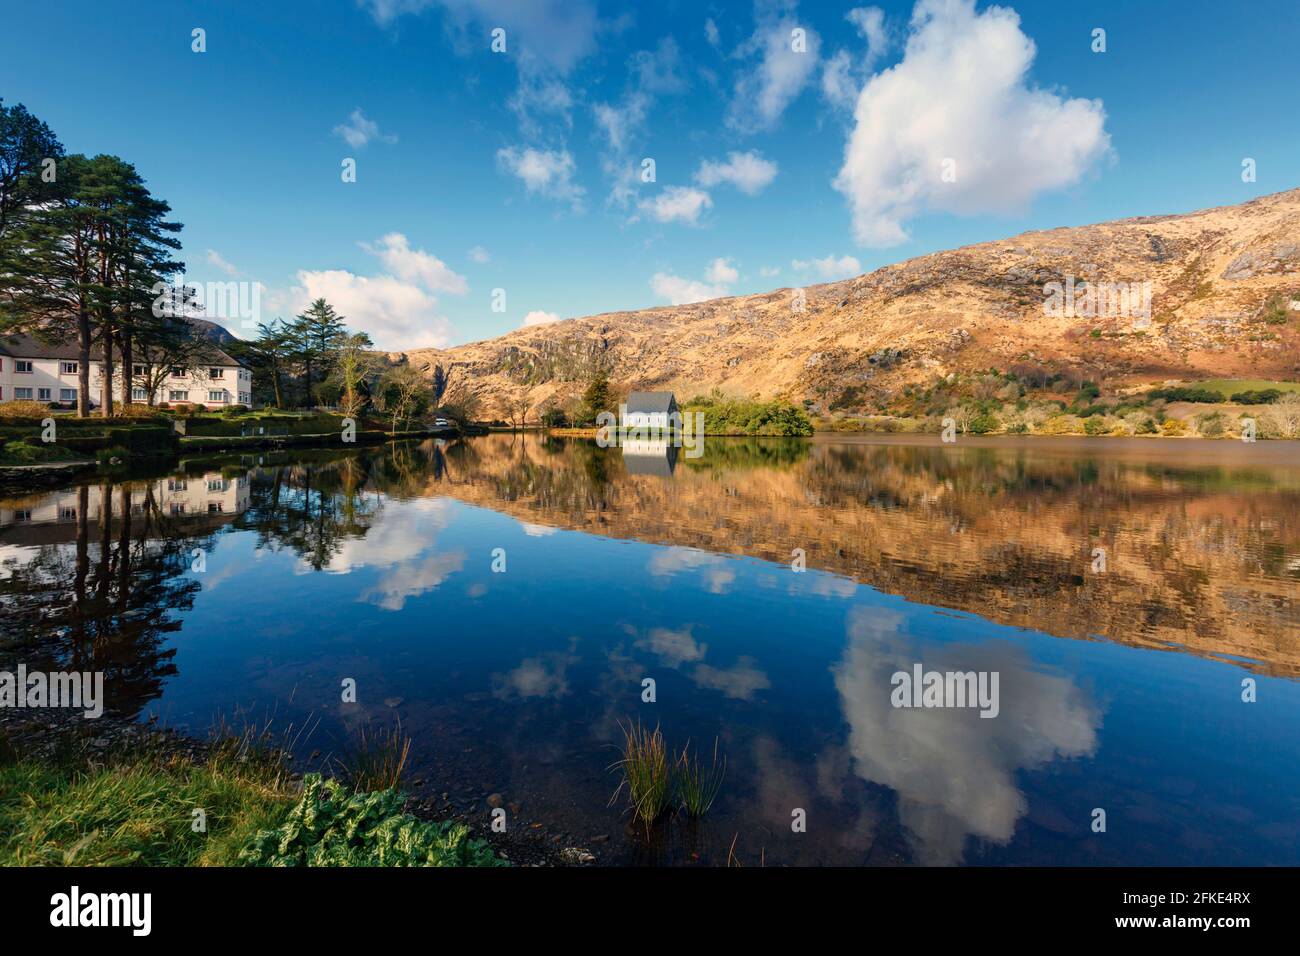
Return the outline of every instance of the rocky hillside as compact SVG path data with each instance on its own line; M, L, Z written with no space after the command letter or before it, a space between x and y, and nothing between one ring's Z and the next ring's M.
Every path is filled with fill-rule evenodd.
M526 400L531 407L578 394L595 369L603 366L622 387L674 390L682 397L717 387L730 394L786 397L824 408L850 394L870 401L939 376L1026 364L1051 371L1067 371L1111 385L1217 377L1300 379L1300 327L1294 316L1300 299L1300 188L1236 205L1177 215L1143 217L1086 226L1039 231L907 260L855 278L803 288L805 308L798 309L799 290L789 288L680 306L611 313L522 329L490 340L444 349L420 349L390 356L425 369L449 398L475 393L483 413L502 412L509 401ZM1084 284L1150 283L1150 320L1133 315L1139 296L1134 294L1127 315L1113 300L1100 318L1083 305ZM1072 276L1076 287L1075 309L1048 310L1048 283L1064 283ZM1292 303L1289 320L1268 322L1265 305L1270 302Z

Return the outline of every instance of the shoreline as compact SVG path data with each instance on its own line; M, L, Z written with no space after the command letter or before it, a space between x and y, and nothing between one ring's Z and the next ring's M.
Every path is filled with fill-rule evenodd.
M202 739L160 724L156 717L140 720L107 712L92 721L81 718L80 712L54 708L15 710L0 708L0 768L7 764L48 766L69 759L67 754L74 753L72 774L88 774L110 766L130 768L161 759L177 762L189 770L198 770L224 748L240 740L235 734ZM499 857L518 867L591 865L598 861L589 847L566 845L559 835L520 821L504 833L494 833L486 822L490 810L459 809L447 792L422 796L412 791L419 786L436 792L441 785L413 773L396 788L404 799L403 811L425 822L462 824L470 831L470 838L485 840ZM298 798L306 775L317 772L327 779L339 779L325 766L312 766L313 757L302 758L280 747L265 748L262 758L283 761L285 777L277 795L287 801Z

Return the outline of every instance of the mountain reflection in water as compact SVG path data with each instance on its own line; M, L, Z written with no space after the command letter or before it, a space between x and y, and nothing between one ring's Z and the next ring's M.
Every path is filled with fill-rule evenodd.
M1282 442L1179 450L1127 444L941 445L782 439L708 440L700 459L660 447L601 449L588 441L496 434L470 441L234 458L190 465L185 472L0 501L0 659L105 670L110 708L203 731L217 714L273 712L283 721L320 720L309 750L337 747L361 724L400 722L414 738L415 778L486 815L484 796L502 793L519 828L537 821L609 862L724 863L732 849L746 863L1300 863L1296 727L1300 714L1300 456ZM670 743L726 752L727 778L714 810L698 824L671 820L648 837L608 803L619 720L661 723ZM890 704L891 675L922 661L928 670L998 672L1001 712L991 721L972 709L898 709ZM342 705L337 688L346 676L357 680L359 703ZM1241 701L1244 677L1258 680L1256 704ZM657 702L641 702L643 678L655 678ZM795 808L807 812L807 833L790 831ZM1094 809L1107 811L1107 833L1091 831Z

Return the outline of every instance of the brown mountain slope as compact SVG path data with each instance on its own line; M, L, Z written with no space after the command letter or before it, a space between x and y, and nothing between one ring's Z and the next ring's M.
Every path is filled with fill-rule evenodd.
M1294 324L1267 324L1260 314L1272 294L1300 300L1300 188L1244 203L1180 215L1135 218L1087 226L1038 231L907 260L852 279L805 287L806 309L800 312L793 289L717 299L690 305L611 313L518 330L497 338L446 349L419 349L390 356L425 369L451 398L469 391L479 397L485 414L503 409L506 401L526 398L532 406L578 393L598 365L625 387L673 389L684 397L716 387L730 394L812 400L822 407L851 387L864 394L889 394L906 383L1026 362L1112 383L1222 377L1300 378L1300 336ZM1079 283L1151 283L1151 321L1145 330L1129 316L1103 318L1047 315L1045 284L1072 277Z

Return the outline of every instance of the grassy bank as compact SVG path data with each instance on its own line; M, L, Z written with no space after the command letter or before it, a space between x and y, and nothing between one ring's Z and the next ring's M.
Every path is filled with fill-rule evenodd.
M22 756L6 738L0 736L0 866L60 865L207 866L271 865L284 866L488 866L504 864L482 840L473 839L462 823L424 821L402 811L406 796L393 788L364 794L311 774L298 783L285 777L279 753L250 745L248 738L233 738L193 751L167 744L167 736L93 755L82 740L69 735L39 759Z
M1139 386L1107 393L1095 382L1085 381L1072 389L1056 377L1022 376L1012 372L991 371L975 375L945 377L925 386L908 385L897 395L864 401L862 394L833 403L813 421L817 432L940 433L949 422L957 433L978 435L1129 436L1164 438L1240 439L1250 428L1257 439L1300 439L1300 383L1240 379Z

